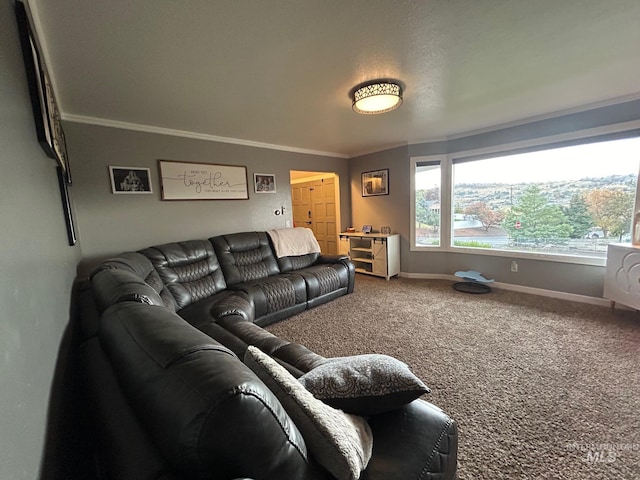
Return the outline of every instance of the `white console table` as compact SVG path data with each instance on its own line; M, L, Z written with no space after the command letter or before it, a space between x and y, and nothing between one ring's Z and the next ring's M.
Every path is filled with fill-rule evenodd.
M356 272L383 277L387 279L400 273L400 259L399 234L367 234L360 232L350 233L344 232L340 234L341 251L346 250L351 260L354 264Z
M612 310L616 302L640 311L640 246L635 246L628 243L613 243L608 245L606 268L604 286L604 297L610 299Z

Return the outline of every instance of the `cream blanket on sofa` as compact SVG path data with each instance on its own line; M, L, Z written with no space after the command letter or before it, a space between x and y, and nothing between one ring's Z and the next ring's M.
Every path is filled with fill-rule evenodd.
M267 231L272 241L277 258L289 256L298 256L313 253L320 253L320 247L311 229L303 227L294 227L296 228L276 229Z

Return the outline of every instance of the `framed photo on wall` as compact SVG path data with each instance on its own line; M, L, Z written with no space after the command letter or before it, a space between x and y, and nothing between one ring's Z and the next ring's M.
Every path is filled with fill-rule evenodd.
M109 166L112 191L113 194L152 194L152 187L150 175L150 169L146 168L117 166Z
M35 124L37 140L47 155L56 160L63 171L66 183L72 184L67 151L65 137L57 104L51 81L28 16L24 2L18 1L14 4L22 52Z
M362 197L384 195L389 195L389 169L381 169L362 173L361 179L362 185Z
M254 173L254 189L255 193L276 193L276 183L274 174L270 174Z

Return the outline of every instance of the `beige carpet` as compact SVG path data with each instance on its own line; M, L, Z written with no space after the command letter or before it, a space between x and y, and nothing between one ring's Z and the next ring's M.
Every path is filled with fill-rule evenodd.
M458 422L460 431L458 479L466 479L640 479L640 313L618 310L613 314L606 308L495 289L488 295L473 295L453 291L451 282L403 279L386 280L357 274L354 293L266 328L278 336L303 344L323 356L339 356L373 352L389 354L406 362L433 390L425 399L439 406Z

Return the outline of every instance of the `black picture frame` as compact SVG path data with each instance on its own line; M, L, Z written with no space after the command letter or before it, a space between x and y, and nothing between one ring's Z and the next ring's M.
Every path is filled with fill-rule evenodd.
M149 194L153 193L150 169L141 167L109 166L110 178L112 190L112 194Z
M371 171L361 173L362 193L362 197L385 195L389 195L389 168Z
M73 216L71 206L68 189L68 183L66 179L66 175L61 166L56 167L60 189L63 211L65 219L69 246L74 246L77 242Z
M258 194L263 194L276 193L276 183L275 174L254 173L254 192Z
M72 181L66 145L66 141L54 92L39 46L28 16L24 3L20 1L15 1L15 10L21 47L25 68L35 125L37 139L47 156L56 160L58 164L63 170L65 182L70 185Z

